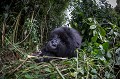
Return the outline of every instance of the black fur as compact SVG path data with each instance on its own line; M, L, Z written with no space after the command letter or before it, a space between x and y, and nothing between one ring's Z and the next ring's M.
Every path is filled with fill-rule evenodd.
M76 57L77 55L77 53L73 52L77 49L75 48L80 48L82 39L79 33L75 29L67 27L58 27L60 28L56 28L51 32L49 41L48 41L47 45L43 48L42 48L41 52L43 52L38 56L47 56L62 57L69 57L67 58ZM52 60L49 58L45 58L41 59L42 58L38 59L37 58L36 62L47 61Z

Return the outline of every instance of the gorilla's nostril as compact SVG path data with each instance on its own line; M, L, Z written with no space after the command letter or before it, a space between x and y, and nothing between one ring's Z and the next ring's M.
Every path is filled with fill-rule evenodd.
M51 42L53 46L56 46L57 44L56 40L52 40Z
M55 43L51 43L53 44L51 45L56 47L58 45Z

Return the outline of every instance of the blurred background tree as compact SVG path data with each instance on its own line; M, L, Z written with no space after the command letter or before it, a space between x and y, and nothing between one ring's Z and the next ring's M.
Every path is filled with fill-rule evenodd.
M0 5L1 12L0 13L1 17L0 22L1 25L0 30L2 31L1 36L2 36L1 39L0 44L2 44L2 48L3 47L8 45L8 43L5 38L6 38L13 44L15 43L24 47L26 48L24 49L33 49L37 44L41 44L41 45L46 41L50 31L54 28L55 28L62 25L64 22L65 24L65 17L64 19L65 14L64 12L69 4L69 1L67 0L59 0L61 1L55 0L5 0L1 2Z

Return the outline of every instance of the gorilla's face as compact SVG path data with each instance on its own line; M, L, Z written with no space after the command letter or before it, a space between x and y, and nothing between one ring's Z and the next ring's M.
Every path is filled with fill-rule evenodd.
M57 48L59 45L61 41L58 35L54 35L54 37L53 37L48 41L47 45L47 49L52 50L58 49Z
M61 36L57 34L52 34L54 35L50 36L51 37L46 46L46 49L50 51L50 52L57 53L58 55L59 51L64 52L65 52L66 48L65 42L61 39Z

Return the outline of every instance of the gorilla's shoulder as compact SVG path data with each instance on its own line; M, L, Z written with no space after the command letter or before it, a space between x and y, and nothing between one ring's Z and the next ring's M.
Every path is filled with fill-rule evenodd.
M67 40L68 38L69 43L73 43L70 45L73 45L77 48L79 48L81 45L82 38L77 30L73 28L69 27L58 27L60 28L55 28L51 33L52 35L55 34L59 35L61 38L61 39L65 40L66 39Z

